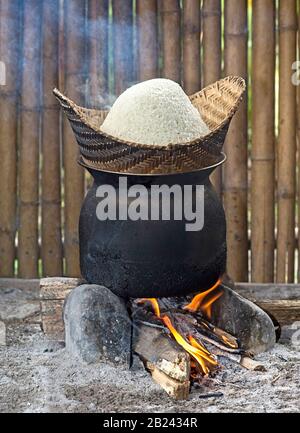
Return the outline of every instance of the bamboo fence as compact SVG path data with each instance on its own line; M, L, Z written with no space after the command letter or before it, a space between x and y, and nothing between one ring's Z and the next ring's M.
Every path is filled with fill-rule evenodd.
M300 280L299 230L300 222L300 176L297 164L300 160L299 138L300 112L300 86L293 85L292 74L300 78L294 63L300 56L300 0L162 0L52 0L0 0L0 172L2 181L0 191L0 276L34 277L60 275L79 276L78 233L78 216L87 185L85 172L77 165L77 146L68 123L59 110L51 89L57 86L78 103L93 107L106 105L133 83L161 76L175 80L190 94L226 75L242 75L247 81L248 93L232 122L225 146L226 164L212 175L212 180L224 203L227 219L228 261L227 271L234 280L270 283L274 281L288 283ZM3 63L6 70L6 84L1 83Z
M138 35L138 76L140 81L144 81L158 77L158 34L157 11L157 4L156 0L150 0L146 2L142 0L137 0L137 13Z
M221 78L221 22L221 0L203 0L202 14L203 32L203 87L204 87L216 81ZM222 194L222 168L219 168L212 174L211 179L220 197Z
M229 274L239 281L246 281L248 277L248 244L247 221L247 166L248 152L247 129L247 96L245 96L231 124L225 144L225 151L228 157L224 170L223 195L227 221L228 261L227 266ZM247 0L226 0L225 7L224 37L225 41L224 64L224 75L237 75L247 79L247 41L248 37L247 14Z
M274 134L275 84L275 3L271 0L261 1L255 0L253 4L253 36L252 41L253 47L252 56L253 60L252 69L252 123L251 184L251 278L253 282L264 282L273 281L274 275L274 258L275 236L274 228L275 216L274 200L275 184L275 139ZM267 32L268 38L263 37Z
M201 87L200 51L200 22L201 24L200 15L200 4L198 0L186 0L183 5L183 84L185 92L190 95L198 91Z
M100 107L108 92L108 21L108 14L109 0L104 0L100 1L96 0L88 0L87 6L88 8L88 47L89 76L88 79L89 84L88 89L87 88L89 104L94 107ZM104 95L102 100L99 95Z
M161 41L162 48L163 68L162 73L163 77L173 80L179 83L181 82L181 13L179 0L164 0L163 2L159 2L162 32L162 43Z
M278 200L278 225L277 248L277 274L276 278L277 282L294 282L295 231L295 196L296 172L296 87L291 80L291 66L295 60L296 56L296 39L297 25L296 0L285 1L281 0L279 4L279 131L277 155L278 173L278 188L277 192Z
M66 269L65 271L67 275L76 276L80 274L79 262L78 239L78 220L82 201L84 194L84 174L83 169L76 164L78 152L73 133L65 116L63 119L63 139L62 148L63 152L64 194L64 252ZM87 63L86 54L86 21L85 19L86 7L85 1L80 0L64 1L64 87L68 95L79 103L85 104L85 82L87 73L86 68Z
M43 93L42 104L42 137L41 141L42 165L41 194L40 199L42 212L41 217L41 256L44 274L50 276L61 275L63 271L62 237L61 226L61 181L60 176L61 168L60 145L60 133L59 129L60 121L60 113L51 90L54 87L58 87L59 69L58 57L59 14L58 16L59 4L59 0L54 0L50 2L43 2L42 53L43 51L42 64L43 77L42 84Z
M28 278L38 276L38 261L39 257L38 238L39 182L39 150L40 128L40 88L39 84L41 79L41 23L40 18L42 13L41 2L38 0L29 0L24 2L23 37L23 47L21 64L22 68L22 79L20 109L19 173L19 216L18 239L18 275L23 278Z
M17 224L16 201L17 203L17 130L18 108L17 110L19 87L19 72L20 42L20 11L18 11L18 0L0 0L0 6L1 20L7 25L0 25L0 60L5 68L5 87L1 81L0 90L0 104L1 108L0 125L0 163L1 185L5 186L0 193L0 276L13 276L15 271L15 240Z
M114 51L115 90L115 94L118 95L123 92L126 88L132 84L134 80L133 53L133 0L115 0L112 2L113 16L113 31Z

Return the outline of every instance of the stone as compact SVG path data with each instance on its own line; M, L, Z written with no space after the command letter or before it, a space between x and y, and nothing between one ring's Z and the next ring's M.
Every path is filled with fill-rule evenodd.
M6 326L4 322L0 321L0 346L6 346Z
M68 296L65 301L63 314L65 327L65 342L67 351L78 358L87 363L92 363L103 361L119 365L123 365L129 368L131 355L131 321L128 314L125 301L114 294L110 290L103 286L88 284L84 284L73 289Z
M234 284L230 282L222 284L223 295L213 303L211 323L223 329L229 333L237 337L242 348L254 354L264 352L272 348L276 341L275 327L272 320L268 314L258 306L234 291Z

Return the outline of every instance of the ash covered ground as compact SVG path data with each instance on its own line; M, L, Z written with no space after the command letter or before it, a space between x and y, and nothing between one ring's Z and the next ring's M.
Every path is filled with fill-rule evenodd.
M0 321L6 322L6 346L0 346L0 412L152 412L156 413L177 412L300 412L300 346L293 346L288 338L284 344L277 344L272 351L255 358L264 363L267 372L248 371L236 364L227 360L221 360L222 367L215 378L204 379L197 389L193 388L188 401L174 401L155 383L144 369L125 370L102 363L90 365L85 365L69 356L62 344L50 340L42 333L39 321L39 294L37 289L23 290L10 288L0 291Z
M188 400L177 402L169 398L161 388L154 383L147 372L137 369L132 371L124 370L105 364L84 365L71 358L60 343L51 341L43 335L38 324L14 324L7 327L7 346L0 349L0 412L158 412L298 412L300 408L300 371L299 367L300 355L292 346L277 344L271 352L260 355L256 358L265 364L267 372L248 371L226 360L215 378L204 380L197 389L193 389ZM207 394L216 394L220 396L207 398Z

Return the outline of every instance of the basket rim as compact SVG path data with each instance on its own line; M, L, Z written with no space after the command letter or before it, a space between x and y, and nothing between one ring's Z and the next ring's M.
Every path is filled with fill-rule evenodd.
M187 149L200 144L214 139L214 138L219 132L231 119L237 110L246 89L246 81L241 77L231 75L216 81L197 92L189 96L191 102L199 98L209 90L217 88L225 83L228 85L236 84L239 89L239 93L235 101L229 111L225 119L217 125L217 127L212 130L207 134L188 142L175 143L164 145L151 145L123 140L117 137L108 135L101 130L101 126L97 127L89 121L88 116L83 114L91 111L100 115L107 114L110 110L93 109L89 109L78 105L56 88L53 89L53 93L59 100L64 102L72 108L82 123L99 135L103 136L104 139L108 140L135 148L149 150L168 151L183 148Z
M94 171L112 174L133 176L140 177L152 177L173 176L177 176L183 174L190 174L209 170L214 169L223 164L227 160L227 156L224 152L220 152L221 159L215 163L208 166L203 167L189 171L175 172L166 173L162 172L156 173L139 173L123 171L106 170L101 168L94 167L83 162L81 156L77 159L77 163L81 166L87 169L96 170Z

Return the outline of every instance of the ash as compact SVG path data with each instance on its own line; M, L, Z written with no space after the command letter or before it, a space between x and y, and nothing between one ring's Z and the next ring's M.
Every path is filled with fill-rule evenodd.
M7 326L7 346L0 347L0 412L153 412L161 413L170 412L295 412L300 410L300 377L299 370L300 352L289 343L277 344L272 351L260 355L255 358L265 364L266 372L249 371L227 360L221 359L222 368L214 378L204 378L197 388L193 387L189 399L185 401L174 401L157 385L153 382L149 374L138 366L131 370L124 370L102 363L90 365L80 364L75 358L71 359L62 344L51 341L42 334L39 324L11 324Z

